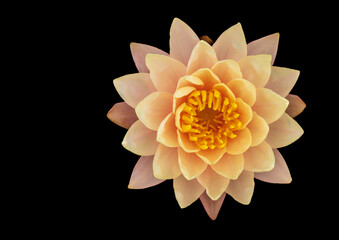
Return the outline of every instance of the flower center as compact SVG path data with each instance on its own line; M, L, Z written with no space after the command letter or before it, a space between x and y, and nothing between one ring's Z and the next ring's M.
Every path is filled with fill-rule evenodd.
M202 150L218 148L222 148L226 146L227 142L227 138L234 139L237 135L232 132L241 129L242 124L238 119L239 115L236 111L238 106L235 102L224 96L216 89L209 90L211 91L201 90L196 90L189 95L181 117L181 126L183 132L188 133L190 141L195 142Z

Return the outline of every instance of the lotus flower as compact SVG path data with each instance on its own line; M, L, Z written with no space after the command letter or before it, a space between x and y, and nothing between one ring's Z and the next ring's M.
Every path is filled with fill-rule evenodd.
M276 56L279 38L278 33L267 36L247 44L241 24L237 24L224 31L212 46L199 38L189 26L179 19L175 18L170 29L170 54L151 46L137 43L130 44L133 59L139 72L114 79L114 86L124 102L116 103L107 115L110 120L128 130L121 144L128 150L141 156L134 168L128 187L132 189L148 188L172 178L175 196L180 208L185 208L200 198L207 213L211 219L215 220L227 193L241 204L250 204L254 189L254 178L271 183L291 183L290 173L284 159L277 149L291 144L303 134L303 130L293 118L304 110L305 105L299 97L289 93L298 79L299 71L287 68L272 66Z

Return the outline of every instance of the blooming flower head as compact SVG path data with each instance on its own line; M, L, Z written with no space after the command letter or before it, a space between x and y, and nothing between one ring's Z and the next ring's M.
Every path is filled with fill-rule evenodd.
M137 43L131 43L131 50L134 61L139 72L123 76L114 80L114 85L124 102L116 103L108 113L108 118L117 124L128 129L122 143L125 148L141 157L136 164L128 188L137 189L150 187L169 179L173 179L174 193L180 207L184 208L195 202L199 197L211 220L216 218L226 195L230 195L237 201L243 204L250 204L254 189L254 178L271 183L291 183L291 177L284 159L277 149L288 145L295 141L303 134L303 130L293 118L304 110L305 105L299 97L289 93L298 79L299 71L287 68L273 66L278 46L279 34L272 34L247 44L240 22L221 34L213 45L199 39L192 29L182 21L174 18L170 31L170 54L151 46Z

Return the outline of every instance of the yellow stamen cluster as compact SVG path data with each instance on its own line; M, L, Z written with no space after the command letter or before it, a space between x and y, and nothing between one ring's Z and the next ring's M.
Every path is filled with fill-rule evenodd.
M209 90L211 91L201 90L195 90L188 96L187 101L183 109L181 117L181 124L182 132L188 133L190 141L195 142L202 150L218 148L222 148L226 146L227 142L227 138L235 139L236 135L233 131L241 129L242 124L238 119L239 115L236 111L238 106L235 102L224 96L216 89Z

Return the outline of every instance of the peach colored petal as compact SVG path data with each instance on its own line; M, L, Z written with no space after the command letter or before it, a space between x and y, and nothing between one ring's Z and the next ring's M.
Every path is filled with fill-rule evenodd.
M187 133L183 133L178 129L177 128L178 142L180 147L185 151L189 153L193 153L201 151L200 150L200 149L195 143L195 142L189 140L189 137Z
M241 69L243 76L243 78L251 82L257 87L264 87L268 81L270 77L271 71L271 55L255 55L253 56L248 56L241 59L240 59L238 63Z
M288 114L284 113L280 119L269 125L270 130L266 139L267 143L269 143L270 144L272 148L279 148L284 147L294 142L302 136L304 132L300 125L291 117Z
M184 64L187 65L189 59L191 55L191 53L195 45L199 42L199 38L189 26L181 20L177 18L174 18L170 30L170 53L171 57L180 61Z
M142 189L154 186L159 184L163 182L165 180L155 178L153 174L153 160L154 156L143 156L141 157L140 157L133 170L128 187L128 188L133 189Z
M182 77L181 77L178 82L177 89L179 89L183 87L191 86L196 88L200 90L201 90L203 85L204 85L203 81L197 77L190 75L186 75Z
M128 150L138 155L145 156L147 156L154 155L159 144L156 140L156 131L151 130L146 127L140 120L138 120L130 127L125 136L123 140L122 145Z
M175 124L178 130L179 129L181 131L182 131L181 122L180 124L181 114L183 110L186 105L186 103L182 103L175 111Z
M256 101L252 108L257 114L265 119L268 124L269 124L279 119L285 111L288 106L289 102L286 99L275 93L271 90L266 88L257 88L256 95Z
M289 106L287 107L286 112L287 114L294 118L295 117L298 115L305 109L306 105L301 99L301 98L296 95L290 94L289 93L286 97L286 98L289 102Z
M237 112L239 113L238 121L239 120L242 124L242 128L246 127L249 122L251 121L252 117L252 111L251 107L240 98L238 98L237 97L236 102L238 106Z
M259 180L271 183L277 183L286 184L291 183L292 179L287 165L283 157L277 149L273 149L274 154L275 158L275 166L272 170L268 172L254 173L254 177Z
M211 45L210 45L206 42L202 40L196 44L196 45L193 50L187 65L187 74L191 74L201 68L211 68L218 60L215 52Z
M268 54L272 56L272 59L271 64L273 65L274 62L276 57L278 47L279 39L280 36L279 33L275 33L261 38L251 42L247 45L247 55L249 55Z
M148 96L138 104L135 110L138 117L140 121L144 123L146 127L153 130L157 130L160 124L164 119L172 110L172 95L166 92L154 92Z
M147 54L156 54L167 55L169 54L155 47L149 45L131 42L130 47L133 59L137 68L139 72L143 72L148 73L149 71L145 63L145 58Z
M224 177L216 173L212 168L208 166L204 172L199 176L198 175L197 179L199 182L206 190L207 195L213 200L218 200L225 191L230 181L230 179Z
M172 113L171 113L167 115L167 116L161 123L159 126L157 133L157 141L164 145L168 147L177 147L179 146L177 137L177 133L176 131L177 129L175 125L175 115Z
M213 149L208 149L200 151L196 153L200 158L208 164L211 165L216 164L225 153L226 152L226 148L225 147L223 148L216 148L212 150Z
M244 79L238 78L239 79L234 79L229 82L228 81L227 87L233 92L236 97L240 98L246 103L250 106L253 106L254 102L255 104L256 96L256 88L254 84Z
M183 208L187 207L197 200L205 190L196 179L188 180L183 176L181 174L180 176L174 179L173 180L173 186L175 194L176 199L179 204L180 207Z
M118 78L113 81L113 83L117 91L124 101L129 105L134 108L135 108L138 103L151 93L156 91L156 89L153 84L148 73L138 73L134 74L129 74Z
M243 170L244 164L244 159L242 154L236 155L230 155L226 153L222 157L215 165L211 165L211 168L216 172L221 175L230 179L237 179Z
M255 112L253 110L253 116L251 121L247 126L249 129L251 133L252 138L252 142L251 146L256 146L263 142L266 138L269 131L269 126L266 121Z
M300 71L292 69L280 67L272 66L271 73L269 80L265 86L265 88L268 88L272 90L278 94L283 97L286 97L291 90L294 86L299 76L300 72Z
M204 89L208 91L208 90L212 89L212 88L215 84L220 83L220 80L217 75L214 74L210 69L206 68L202 68L191 74L196 77L197 77L203 81L204 83Z
M244 168L246 171L257 172L266 172L272 170L274 167L275 162L275 158L271 146L265 141L260 144L254 147L249 148L243 155L244 155Z
M226 151L228 154L235 155L241 154L245 152L250 146L252 141L251 138L251 134L248 128L246 127L243 129L238 131L234 131L234 135L235 134L238 136L233 139L229 139L228 137L228 141L226 147Z
M211 219L214 220L216 219L220 210L226 195L226 193L223 193L219 199L215 201L214 201L204 192L200 197L201 202L206 212Z
M214 48L216 53L219 60L229 59L233 59L237 61L247 55L247 46L245 36L242 27L240 23L237 23L237 24L229 28L220 35L220 36L213 45L213 49Z
M194 153L188 153L183 150L184 149L178 148L179 164L182 173L187 180L190 180L198 176L206 169L207 165L204 161L203 161Z
M109 119L116 124L127 129L136 121L138 120L137 116L134 109L124 102L121 102L114 104L107 114L107 118Z
M230 59L225 59L227 60L223 60L216 63L211 69L219 78L221 81L221 82L226 84L233 79L242 78L242 75L240 67L238 63L234 60Z
M177 148L170 148L165 146L161 144L160 143L155 154L153 164L153 172L155 177L159 179L172 179L178 177L181 173L181 171L179 167L178 158L178 153Z
M214 85L213 88L214 89L218 90L219 92L230 99L230 101L234 101L236 100L235 97L234 93L223 83L218 83Z
M195 90L196 90L196 88L191 86L187 86L177 89L173 96L173 109L172 107L173 112L175 112L177 108L181 105L186 102L187 98L187 96Z
M237 180L231 180L226 191L226 193L230 195L237 201L242 204L247 205L249 204L253 195L254 189L254 185L255 185L253 176L254 176L253 172L243 171L241 175L239 176Z
M155 54L148 54L146 57L146 64L150 71L150 77L154 85L159 91L163 91L171 93L174 93L179 79L186 74L186 67L183 63L168 56Z

